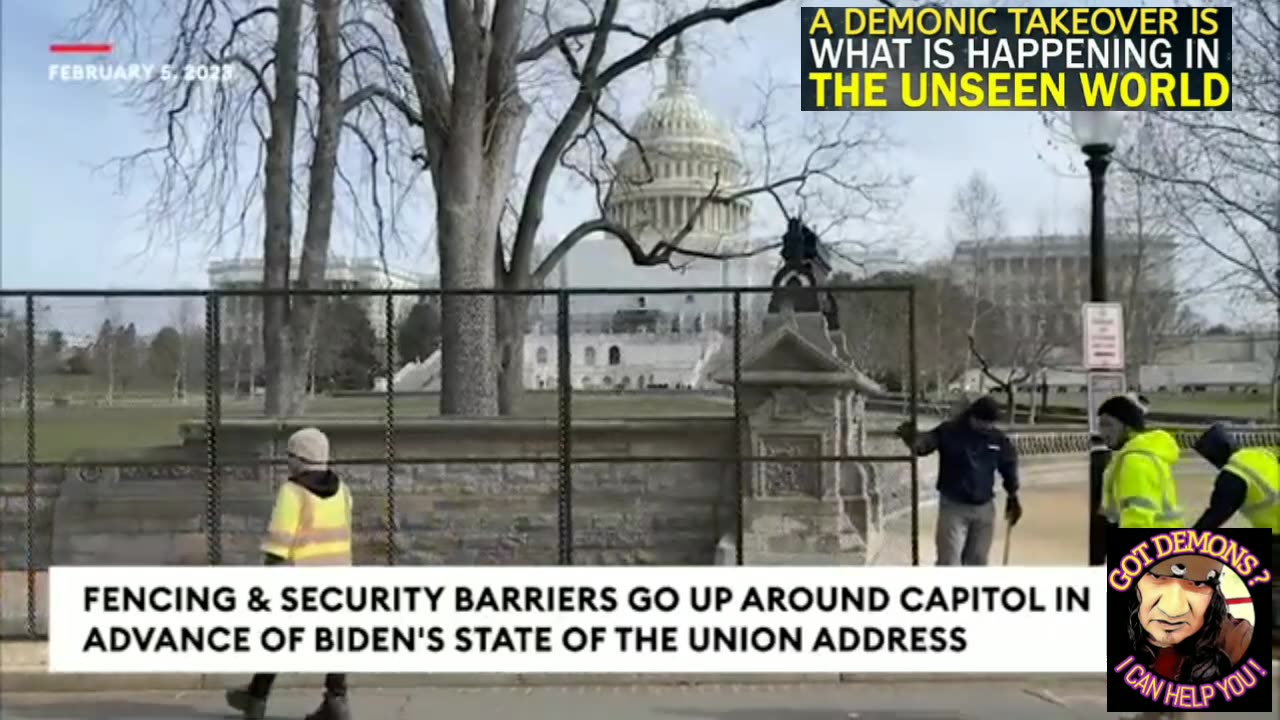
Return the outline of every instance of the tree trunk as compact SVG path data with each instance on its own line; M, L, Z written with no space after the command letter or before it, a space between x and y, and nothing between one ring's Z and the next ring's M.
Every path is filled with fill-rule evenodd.
M499 413L496 362L496 319L493 297L489 295L446 295L442 296L441 319L441 384L440 411L441 415L493 416ZM437 214L440 250L441 287L445 290L468 289L489 289L494 287L492 260L493 244L496 240L494 229L480 230L474 202L464 204L454 201L442 203ZM445 185L438 193L442 198L452 194Z
M499 221L511 188L521 135L530 109L520 96L516 73L525 3L512 1L495 3L489 19L484 11L470 12L465 2L444 2L453 66L450 74L422 3L410 0L395 0L388 3L411 69L431 172L435 201L441 289L479 291L495 288L495 255ZM448 415L496 416L499 412L496 312L492 295L443 295L441 309L441 382L440 413Z
M485 125L485 107L475 108L475 122L450 130L451 143L444 152L439 183L435 183L442 289L495 289L498 277L495 256L503 251L498 242L499 221L514 174L521 135L528 109L518 98L505 98L492 120L492 135L486 144L480 131ZM441 303L441 384L440 411L441 415L492 416L500 414L497 308L493 295L444 295ZM511 287L523 287L529 275L517 271L510 279Z
M340 0L316 0L316 79L318 88L316 114L316 134L309 174L308 207L298 274L298 288L303 290L324 288L334 208L334 194L342 115L339 44ZM318 318L317 309L324 299L313 295L300 295L292 300L289 331L292 354L290 362L293 368L311 367L310 379L298 372L286 400L289 416L304 412L308 386L314 392L314 353Z
M499 358L498 378L499 410L503 416L518 414L523 401L525 388L523 373L524 361L524 341L528 308L528 296L507 296L497 302L497 331Z
M265 166L264 203L263 288L269 292L263 299L263 345L265 382L264 414L273 417L286 416L290 410L290 398L296 386L296 368L290 367L293 356L289 326L289 297L279 291L288 290L290 282L290 249L292 234L292 189L294 142L297 115L299 38L302 9L301 0L279 0L277 11L277 34L275 44L275 93L270 106L270 135L267 141Z
M111 407L114 403L115 389L115 343L114 334L115 330L113 326L112 331L113 335L108 339L107 366L107 375L106 404Z
M240 392L241 382L241 374L243 370L243 364L244 344L242 340L237 340L231 351L232 382L231 389L234 396L238 397ZM221 387L216 389L220 391Z
M177 365L175 372L175 381L174 396L175 402L181 403L185 402L186 388L186 370L188 362L187 349L186 328L180 325L182 335L180 335Z

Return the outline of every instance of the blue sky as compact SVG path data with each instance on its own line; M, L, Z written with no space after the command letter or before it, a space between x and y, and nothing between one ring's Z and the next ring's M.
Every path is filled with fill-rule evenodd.
M199 242L148 248L145 221L137 214L151 189L142 178L120 196L112 172L93 173L92 166L150 143L145 121L111 94L110 86L87 83L60 83L48 80L49 43L60 38L73 14L87 4L70 0L4 0L0 5L0 45L3 49L0 82L2 176L0 180L0 286L61 288L202 286L210 257ZM1061 173L1067 159L1058 157L1056 168L1036 156L1048 147L1039 116L1030 112L887 113L883 119L903 144L894 159L895 170L915 177L900 214L911 230L910 241L898 247L907 256L921 259L943 253L951 194L975 169L992 180L1007 210L1010 231L1030 234L1042 220L1051 230L1068 231L1083 228L1087 204L1087 181ZM705 102L728 121L747 115L755 99L741 89L766 74L789 81L800 73L795 34L776 31L798 21L798 2L727 27L707 29L695 73ZM589 198L562 183L551 195L545 230L548 238L587 218ZM391 256L392 263L427 272L433 271L425 210L408 220L419 243ZM628 118L638 113L654 74L636 73L637 102L623 109ZM336 251L368 255L371 249L337 237ZM214 256L234 256L239 248L225 245Z
M90 166L104 159L110 148L143 141L129 112L114 102L104 85L55 83L47 80L48 46L66 22L58 4L22 0L3 4L0 19L3 76L0 80L0 181L2 210L0 283L6 287L44 285L91 287L147 272L143 266L127 260L135 252L128 202L114 196L110 177L94 177Z
M144 120L102 84L57 82L48 80L49 43L62 37L80 1L10 0L0 4L3 58L0 96L3 184L0 283L7 287L82 287L201 284L207 257L198 246L146 248L145 222L137 215L150 190L140 178L124 197L116 192L114 172L92 170L113 156L135 150L155 139L146 133ZM917 235L926 242L945 227L945 210L953 188L973 169L983 169L997 185L1011 213L1011 224L1031 228L1039 211L1059 212L1064 223L1085 195L1072 182L1064 200L1059 178L1035 160L1037 119L1032 113L895 114L889 121L903 141L901 168L916 177L905 215L914 216ZM779 20L794 22L786 7L728 30L716 29L709 42L724 50L718 62L698 69L703 98L729 121L750 112L753 99L735 90L735 81L758 79L762 63L778 78L799 73L794 38L769 32ZM547 222L551 228L572 225L587 206L558 197ZM237 248L228 247L217 254L235 255ZM54 258L76 258L75 262L50 262Z

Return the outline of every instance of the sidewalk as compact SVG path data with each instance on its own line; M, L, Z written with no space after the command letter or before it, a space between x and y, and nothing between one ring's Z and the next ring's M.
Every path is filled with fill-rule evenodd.
M354 716L363 720L456 720L516 718L523 720L744 720L972 720L991 718L1041 720L1117 717L1106 713L1102 680L1057 687L1038 687L1007 683L884 684L852 686L812 685L659 687L635 686L580 688L451 689L433 688L379 691L352 690ZM150 693L134 695L37 695L5 694L0 720L96 720L100 718L128 718L132 720L192 720L230 717L218 693ZM268 718L299 718L314 709L319 699L319 690L279 692L270 703ZM1237 718L1267 718L1270 714L1232 714ZM1224 714L1197 715L1205 718L1228 717Z

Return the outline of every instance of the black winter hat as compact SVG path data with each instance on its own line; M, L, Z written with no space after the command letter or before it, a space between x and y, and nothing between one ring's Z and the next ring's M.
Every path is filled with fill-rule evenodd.
M1204 433L1199 437L1194 445L1194 449L1211 464L1220 469L1225 466L1230 458L1238 449L1238 445L1223 424L1215 423Z
M1145 414L1142 408L1129 397L1124 395L1110 397L1098 407L1098 416L1107 415L1117 420L1127 427L1136 430L1145 430Z
M975 400L969 407L969 412L970 416L978 420L988 422L995 422L999 416L999 404L994 398L988 395L985 395Z

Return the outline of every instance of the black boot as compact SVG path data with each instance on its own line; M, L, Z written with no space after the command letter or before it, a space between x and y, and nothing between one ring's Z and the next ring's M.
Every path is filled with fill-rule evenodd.
M345 695L335 695L331 693L326 693L323 702L316 711L307 716L305 720L351 720L351 714L348 700Z
M227 704L232 708L242 713L245 720L264 720L266 708L266 699L254 696L246 689L233 689L227 691L225 695Z

